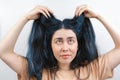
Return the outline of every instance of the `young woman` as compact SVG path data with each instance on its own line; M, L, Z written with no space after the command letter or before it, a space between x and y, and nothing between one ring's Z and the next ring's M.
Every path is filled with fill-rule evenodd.
M75 12L75 17L72 19L66 19L62 21L59 20L54 17L51 10L44 6L38 6L31 10L28 14L21 18L0 43L0 58L10 67L18 74L18 80L104 80L110 77L112 77L113 73L113 69L118 65L120 64L120 33L113 26L109 25L107 21L99 14L90 9L87 5L80 5L82 6L78 6ZM87 18L95 18L101 22L103 24L110 34L114 42L115 46L112 50L103 55L98 57L97 49L95 43L95 37L92 25L89 19ZM30 35L29 42L28 52L26 57L21 56L14 52L14 47L17 39L20 33L24 26L29 20L35 20L33 24L32 30Z

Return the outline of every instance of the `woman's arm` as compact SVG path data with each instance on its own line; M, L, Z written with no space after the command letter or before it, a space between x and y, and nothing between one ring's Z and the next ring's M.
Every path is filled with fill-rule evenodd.
M24 17L20 19L12 28L2 40L0 43L0 57L6 64L12 68L15 72L20 73L20 70L22 61L22 57L17 55L16 53L15 55L14 48L15 44L18 37L24 25L28 22L27 18L24 18Z
M112 50L108 52L110 64L112 69L113 69L118 65L120 64L120 30L119 30L114 26L113 26L106 21L102 16L99 15L95 18L97 19L103 24L111 36L114 42L115 46Z
M101 22L107 30L111 36L114 42L115 46L113 49L108 52L110 64L112 69L113 69L118 65L120 64L120 31L119 30L115 28L115 26L110 25L102 16L92 10L86 5L80 5L82 6L78 6L75 12L76 17L77 16L81 15L81 13L84 13L85 16L89 18L95 18Z
M15 53L14 50L15 44L18 38L18 37L24 26L29 20L33 20L39 18L41 14L45 15L47 17L49 16L49 12L52 12L46 7L42 6L38 6L36 7L32 10L29 12L17 22L7 34L0 43L0 58L10 67L16 72L19 74L20 74L23 68L24 65L24 67L27 66L23 64L23 62L24 58L21 56Z

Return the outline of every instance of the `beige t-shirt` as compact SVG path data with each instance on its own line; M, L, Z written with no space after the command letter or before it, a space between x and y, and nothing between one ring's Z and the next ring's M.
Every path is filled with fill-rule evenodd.
M77 70L76 68L76 73L80 79L78 80L104 80L113 76L113 71L110 67L108 55L106 54L101 56L100 57L89 64L87 66L78 68ZM42 80L53 80L55 79L51 79L51 75L49 70L44 70L42 74ZM25 79L21 79L24 78L25 78L25 76L21 77L23 76L19 77L18 76L18 80L27 80L27 78ZM37 80L33 78L32 78L31 80Z

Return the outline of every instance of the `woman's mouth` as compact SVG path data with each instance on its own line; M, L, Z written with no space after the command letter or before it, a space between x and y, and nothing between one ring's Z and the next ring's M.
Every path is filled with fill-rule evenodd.
M71 56L68 54L64 54L60 56L64 59L67 59Z

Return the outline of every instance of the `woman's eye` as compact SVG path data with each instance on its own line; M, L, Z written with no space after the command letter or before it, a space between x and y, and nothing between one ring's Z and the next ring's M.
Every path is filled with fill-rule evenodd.
M68 42L69 44L73 44L75 41L73 39L69 39Z
M59 45L63 43L63 41L61 40L57 40L55 43Z

